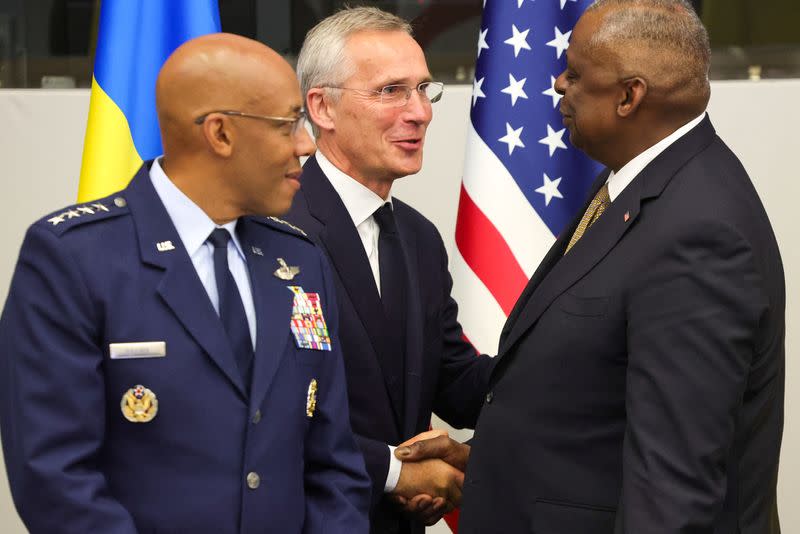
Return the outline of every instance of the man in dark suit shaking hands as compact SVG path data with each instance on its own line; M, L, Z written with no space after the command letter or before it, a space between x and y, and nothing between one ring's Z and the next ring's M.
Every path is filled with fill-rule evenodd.
M415 210L390 194L393 181L420 170L426 130L444 87L432 80L422 51L404 20L375 8L344 9L319 23L307 36L298 59L298 70L307 109L317 135L318 153L305 163L299 191L287 219L305 230L327 253L334 268L341 318L340 340L344 351L352 422L373 484L372 532L417 532L440 517L445 498L451 505L459 502L463 474L440 460L404 465L391 454L392 447L428 429L432 410L454 427L474 427L487 387L493 360L487 356L476 357L473 347L462 340L443 241L432 223ZM412 497L419 493L438 498L434 506L414 511L417 519L409 524L385 495L390 494Z
M497 364L475 434L465 482L459 534L516 533L579 534L779 533L775 488L783 420L785 284L778 247L765 211L742 164L716 134L705 111L710 95L708 78L710 52L706 30L685 0L599 0L586 11L573 31L566 68L554 86L563 97L560 106L572 143L609 168L597 178L586 204L556 242L528 284L503 329ZM422 448L448 448L445 439Z

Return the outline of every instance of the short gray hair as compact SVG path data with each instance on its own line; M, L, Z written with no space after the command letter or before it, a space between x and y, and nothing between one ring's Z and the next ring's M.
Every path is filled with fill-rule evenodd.
M363 31L398 31L413 35L411 26L407 21L397 16L374 7L347 7L324 19L307 33L297 60L297 72L304 100L310 88L331 85L339 85L353 73L354 67L345 53L346 41L352 34Z
M634 74L644 75L650 73L654 75L647 82L661 90L672 90L688 84L693 89L707 90L711 51L707 31L691 4L686 0L598 0L587 9L587 13L602 9L609 9L600 28L590 39L590 46L606 46L613 49L614 45L625 44L632 45L632 50L640 50L648 56L637 61L635 53L626 63L643 70ZM655 50L662 60L647 53Z

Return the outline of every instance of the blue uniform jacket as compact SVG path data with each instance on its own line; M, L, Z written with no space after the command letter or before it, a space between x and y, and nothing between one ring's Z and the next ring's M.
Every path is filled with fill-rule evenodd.
M338 320L331 276L322 253L297 230L277 220L243 218L238 230L249 268L258 327L251 395L246 395L225 331L165 209L152 186L145 166L125 190L111 197L54 213L31 226L26 236L0 324L0 418L5 459L15 505L31 533L343 533L367 532L370 483L350 428L343 361L337 337ZM319 295L332 342L332 351L298 349L290 329L294 295L288 285ZM159 404L156 416L147 423L132 423L122 415L122 395L139 384L153 392ZM109 344L165 341L165 357L111 359ZM274 275L278 257L301 270L291 281L283 280ZM316 380L316 393L309 391L312 380Z

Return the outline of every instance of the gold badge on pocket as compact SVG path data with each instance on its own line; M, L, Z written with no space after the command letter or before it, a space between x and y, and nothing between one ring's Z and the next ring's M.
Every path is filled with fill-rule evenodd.
M313 417L316 406L317 401L316 397L317 389L317 383L316 379L312 379L309 385L308 390L307 397L306 414L308 418Z
M121 401L121 410L125 418L129 421L135 423L145 423L151 421L156 415L158 411L158 400L155 394L149 389L141 385L136 385L124 394Z

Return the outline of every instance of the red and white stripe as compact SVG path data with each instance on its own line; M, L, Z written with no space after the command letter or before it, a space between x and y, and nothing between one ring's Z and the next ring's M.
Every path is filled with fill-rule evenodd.
M503 164L480 137L470 123L468 127L465 165L456 226L456 248L451 259L451 272L454 279L453 296L459 304L459 319L468 338L481 353L493 354L497 351L500 332L505 320L530 277L556 238L537 214Z

